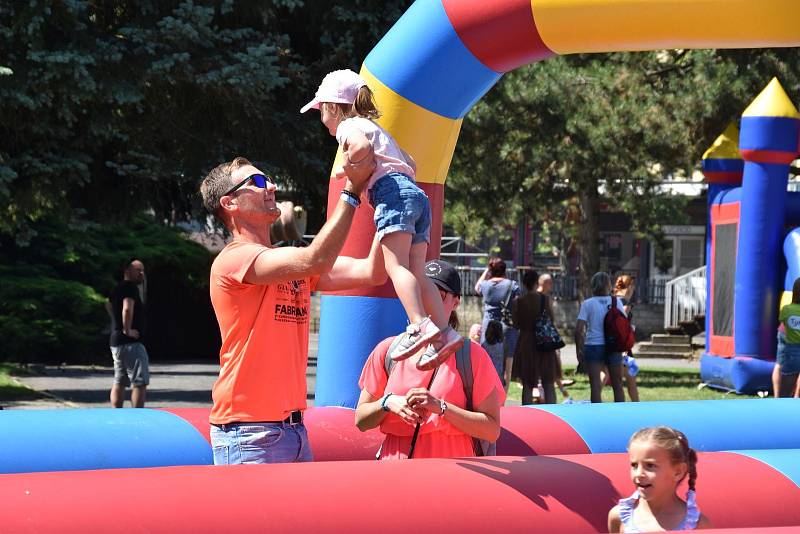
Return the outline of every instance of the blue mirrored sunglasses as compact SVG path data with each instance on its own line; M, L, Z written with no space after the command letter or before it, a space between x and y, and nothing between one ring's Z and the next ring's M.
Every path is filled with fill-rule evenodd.
M268 183L275 185L275 183L272 177L262 174L254 174L249 176L227 191L223 196L229 195L245 185L248 181L252 180L254 185L259 188L266 188Z

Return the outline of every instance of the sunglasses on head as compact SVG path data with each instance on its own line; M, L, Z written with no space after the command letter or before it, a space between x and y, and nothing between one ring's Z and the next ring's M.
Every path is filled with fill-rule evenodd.
M272 177L262 174L254 174L249 176L243 180L223 194L223 196L227 196L231 194L240 188L244 186L247 182L251 180L256 187L261 188L266 188L268 183L275 185L275 183Z

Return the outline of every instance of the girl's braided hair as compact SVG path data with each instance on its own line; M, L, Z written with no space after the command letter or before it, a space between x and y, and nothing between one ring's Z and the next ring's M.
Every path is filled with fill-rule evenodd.
M651 441L663 448L667 451L673 464L683 463L687 464L688 485L690 490L695 490L697 475L696 465L698 460L696 451L689 446L688 440L682 432L666 426L659 426L639 429L629 440L628 446L637 441Z

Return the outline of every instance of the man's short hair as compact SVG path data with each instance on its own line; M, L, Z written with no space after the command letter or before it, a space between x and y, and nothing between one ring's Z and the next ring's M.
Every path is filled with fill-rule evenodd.
M227 162L219 165L210 171L204 179L201 185L200 190L205 208L211 213L224 223L226 223L226 219L222 216L220 208L220 198L234 185L232 182L232 173L240 167L253 164L249 160L243 157L236 157L231 162Z

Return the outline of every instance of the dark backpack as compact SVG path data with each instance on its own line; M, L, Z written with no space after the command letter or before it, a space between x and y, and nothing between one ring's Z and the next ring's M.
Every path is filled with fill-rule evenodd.
M466 398L466 410L473 411L473 397L474 375L472 368L470 350L471 341L467 340L455 354L457 368L463 385ZM473 437L473 447L476 456L492 456L496 455L496 442L490 442ZM390 357L391 349L391 344L389 349L386 353L384 363L385 370L388 378L395 363Z
M604 332L606 349L611 352L627 352L631 350L635 342L634 334L629 320L621 310L617 306L616 297L611 295L611 304L609 309L604 318Z

